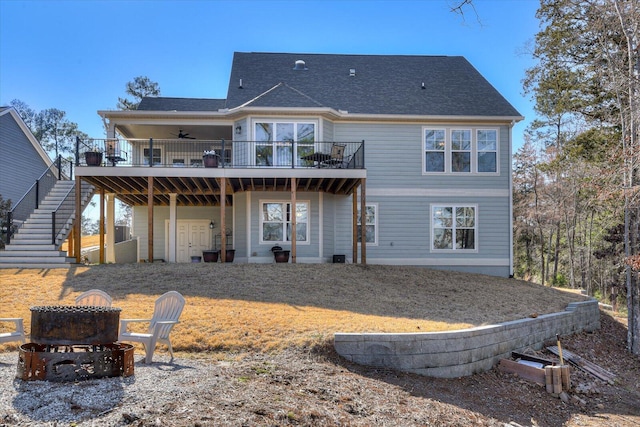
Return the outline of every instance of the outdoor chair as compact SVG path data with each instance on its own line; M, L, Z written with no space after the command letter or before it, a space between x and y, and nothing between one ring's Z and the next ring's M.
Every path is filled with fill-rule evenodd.
M118 340L123 341L138 342L143 344L145 348L145 363L151 363L154 351L157 343L162 343L168 346L172 362L174 357L172 346L169 335L173 327L177 323L185 304L185 299L181 294L175 291L169 291L159 297L156 301L153 315L151 319L120 319L120 331ZM149 326L146 333L132 332L128 330L128 325L135 322L148 322Z
M75 300L75 304L79 306L92 306L111 307L112 302L112 298L105 292L101 290L96 289L92 289L81 294Z
M322 162L320 166L322 167L335 168L341 168L343 164L344 160L344 152L347 146L343 144L333 144L331 149L330 156L328 160Z
M15 341L20 341L23 345L25 342L25 336L22 318L0 318L0 323L14 323L15 325L14 330L7 332L0 332L0 343L10 342Z

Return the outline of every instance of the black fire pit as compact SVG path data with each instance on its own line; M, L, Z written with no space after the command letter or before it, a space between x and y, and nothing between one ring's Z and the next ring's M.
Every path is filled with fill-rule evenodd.
M112 343L118 340L119 315L122 309L118 308L92 306L37 306L31 308L31 340L39 344L62 345L87 344L94 345Z
M129 344L117 343L120 308L89 306L38 306L31 308L31 338L33 342L21 345L19 351L19 360L16 377L27 380L71 381L94 378L134 375L133 346Z

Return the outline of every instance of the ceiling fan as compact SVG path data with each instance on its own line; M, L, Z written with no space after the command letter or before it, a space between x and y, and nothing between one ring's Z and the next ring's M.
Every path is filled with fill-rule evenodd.
M179 133L177 135L172 133L172 135L176 136L179 139L196 139L195 137L191 137L190 138L189 133L183 133L183 129L179 129Z

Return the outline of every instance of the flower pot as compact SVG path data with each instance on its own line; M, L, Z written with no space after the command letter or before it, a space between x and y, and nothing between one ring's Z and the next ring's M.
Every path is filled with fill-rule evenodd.
M271 249L276 263L287 263L289 259L290 251L285 250L280 246L275 245Z
M218 156L216 155L204 155L203 158L203 163L205 167L210 168L217 168L218 166Z
M235 255L235 250L233 249L227 249L225 253L225 263L226 261L228 263L233 262Z
M191 256L191 262L194 263L200 263L202 258L201 256Z
M288 263L290 255L290 251L288 250L275 250L277 251L273 251L274 257L276 263Z
M217 262L218 260L219 251L215 250L207 250L202 252L203 254L203 261L206 262Z
M85 161L87 166L100 166L102 162L102 153L100 152L88 151L84 153L85 157Z

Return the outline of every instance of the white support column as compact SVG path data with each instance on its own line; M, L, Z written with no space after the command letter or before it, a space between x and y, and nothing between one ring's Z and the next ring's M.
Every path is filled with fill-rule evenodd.
M168 262L175 263L176 261L176 240L177 218L177 193L171 193L170 196L169 224L168 248L169 248L168 258Z
M107 193L106 196L107 205L106 212L106 263L116 263L115 256L115 193Z

